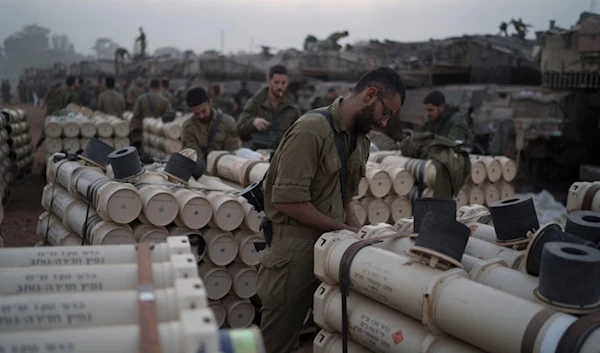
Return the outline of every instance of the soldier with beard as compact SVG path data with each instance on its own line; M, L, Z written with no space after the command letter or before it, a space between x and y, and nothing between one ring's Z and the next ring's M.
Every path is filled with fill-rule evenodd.
M267 353L290 353L298 340L305 316L312 304L314 293L320 282L313 274L314 243L323 232L346 229L357 232L361 226L356 217L350 202L357 193L359 181L365 174L370 145L366 135L373 128L385 127L389 118L398 112L405 99L405 87L399 75L390 68L382 67L365 74L348 97L339 97L330 106L305 113L287 130L273 156L264 180L264 205L266 220L263 221L268 247L259 253L260 265L258 273L257 291L262 303L261 330L263 334ZM338 153L335 138L340 138L342 153Z
M301 114L299 109L296 104L295 99L291 93L286 92L289 82L287 69L281 65L276 65L270 68L267 78L267 86L259 91L251 98L247 102L239 118L238 125L238 133L242 141L249 141L253 149L276 149L282 137L286 131L298 118Z

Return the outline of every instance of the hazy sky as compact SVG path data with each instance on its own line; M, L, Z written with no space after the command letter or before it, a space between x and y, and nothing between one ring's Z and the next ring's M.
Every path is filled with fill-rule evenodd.
M0 42L25 25L36 23L57 33L67 33L79 53L90 53L96 38L106 36L131 50L140 25L145 29L150 53L159 47L170 46L198 51L214 48L220 49L220 31L225 30L225 51L249 50L252 37L255 51L260 43L277 48L301 47L307 33L323 38L335 31L349 30L350 36L341 43L367 39L389 39L401 41L412 41L480 33L497 33L500 22L520 17L536 30L548 29L550 19L555 19L560 27L568 27L575 23L582 11L588 11L593 0L14 0L0 0ZM595 10L600 12L600 0L596 0Z

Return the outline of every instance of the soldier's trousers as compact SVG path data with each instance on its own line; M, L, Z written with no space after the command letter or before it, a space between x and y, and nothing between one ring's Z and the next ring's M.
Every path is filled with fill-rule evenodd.
M273 224L273 238L270 246L259 253L260 263L257 282L257 293L262 301L261 316L261 329L265 343L266 353L290 353L298 341L305 317L313 302L313 295L321 282L313 274L314 244L320 234L314 230L303 228Z

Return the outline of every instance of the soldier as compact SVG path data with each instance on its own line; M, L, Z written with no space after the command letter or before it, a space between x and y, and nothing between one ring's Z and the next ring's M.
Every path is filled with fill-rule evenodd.
M183 124L182 140L183 148L189 148L194 149L197 153L199 158L206 160L207 155L213 150L221 150L234 151L239 148L240 143L237 136L236 123L232 117L220 111L213 108L211 100L205 90L199 86L188 91L186 97L187 106L195 114Z
M391 69L383 67L365 74L358 82L353 92L347 97L340 97L329 107L320 109L327 117L313 111L303 115L287 131L271 159L264 183L265 231L268 247L259 253L260 264L257 281L257 291L262 303L261 331L264 338L266 353L290 353L297 341L306 315L313 302L313 295L320 282L313 274L314 243L323 232L345 229L357 232L361 226L356 218L350 201L357 192L360 179L364 176L369 152L369 141L366 135L373 127L384 127L389 119L400 109L405 97L405 88L399 75ZM338 137L342 143L342 157L338 153L335 141Z
M445 97L441 92L436 90L428 94L423 101L423 107L427 117L421 128L421 132L429 132L446 137L451 140L458 141L462 141L465 145L470 146L472 142L472 136L464 116L457 107L450 104L446 104Z
M126 92L126 97L127 109L132 110L139 96L145 92L143 91L144 85L144 80L142 77L138 77L135 82L135 85L128 88Z
M229 116L234 116L238 108L238 107L234 100L230 95L221 93L221 87L217 84L213 84L210 88L212 102L215 108L219 109L226 114L231 115Z
M100 95L98 99L97 110L104 112L105 114L114 115L120 118L125 110L125 102L124 98L122 94L115 90L115 78L111 76L107 76L105 80L105 84L106 88Z
M134 146L141 151L142 133L142 123L144 118L149 117L154 117L161 118L165 113L171 109L170 103L160 94L160 83L158 79L152 79L150 83L150 91L139 96L136 101L133 110L133 116L131 122L131 130L130 137L132 142L132 146Z
M252 95L248 89L245 81L241 81L240 83L240 87L239 91L235 94L234 99L238 107L244 107L249 99L253 96Z
M376 146L378 150L383 151L388 151L397 150L398 148L394 140L381 131L379 131L376 129L372 129L367 136L371 142Z
M101 78L103 77L98 77L96 85L94 89L94 94L92 102L92 106L97 108L97 107L99 103L99 98L102 93L106 90L105 83L105 79ZM113 77L113 81L114 83L114 79Z
M61 100L62 96L61 83L56 83L49 91L46 95L43 100L43 108L45 105L46 111L46 116L52 115L59 111L62 107L61 104L62 104Z
M295 100L292 94L286 92L287 87L289 82L287 69L281 65L276 65L270 68L267 78L267 82L268 86L257 92L246 104L240 116L238 123L238 133L242 141L251 141L252 149L276 149L281 139L285 132L300 116L300 109L295 105Z
M84 79L83 78L79 78L78 83L79 81L79 84L76 89L80 96L80 103L81 105L89 108L91 105L93 97L93 93L90 86L90 81L84 81Z
M67 105L71 103L79 105L81 104L81 95L77 88L77 84L75 78L72 76L68 76L66 80L66 87L61 90L60 107L59 109L63 109L67 107Z
M161 80L161 93L164 98L173 106L175 104L174 97L170 90L169 89L169 81L166 77Z

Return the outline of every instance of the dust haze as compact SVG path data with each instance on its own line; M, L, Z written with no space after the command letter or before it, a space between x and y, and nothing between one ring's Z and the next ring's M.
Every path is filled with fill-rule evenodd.
M224 0L217 2L182 0L131 0L127 1L97 0L75 1L0 0L0 12L6 15L0 22L0 77L8 77L15 80L24 67L47 67L58 61L69 64L87 58L96 59L98 52L94 49L99 38L107 39L111 49L120 46L132 51L139 26L143 27L146 34L149 54L155 54L157 49L173 47L181 51L190 50L199 53L210 49L230 53L242 51L260 52L260 45L267 45L274 49L301 48L304 38L309 34L322 38L336 31L348 30L350 35L339 44L371 39L403 41L417 41L469 34L497 34L500 22L520 17L525 22L532 25L528 37L535 38L535 31L547 29L552 18L558 26L566 27L575 22L582 11L597 10L600 5L588 0L504 0L494 1L472 0L372 0L368 2L353 0L290 0L285 2L268 0L247 1L243 0ZM30 42L17 41L25 26L29 26L28 38L38 38Z

